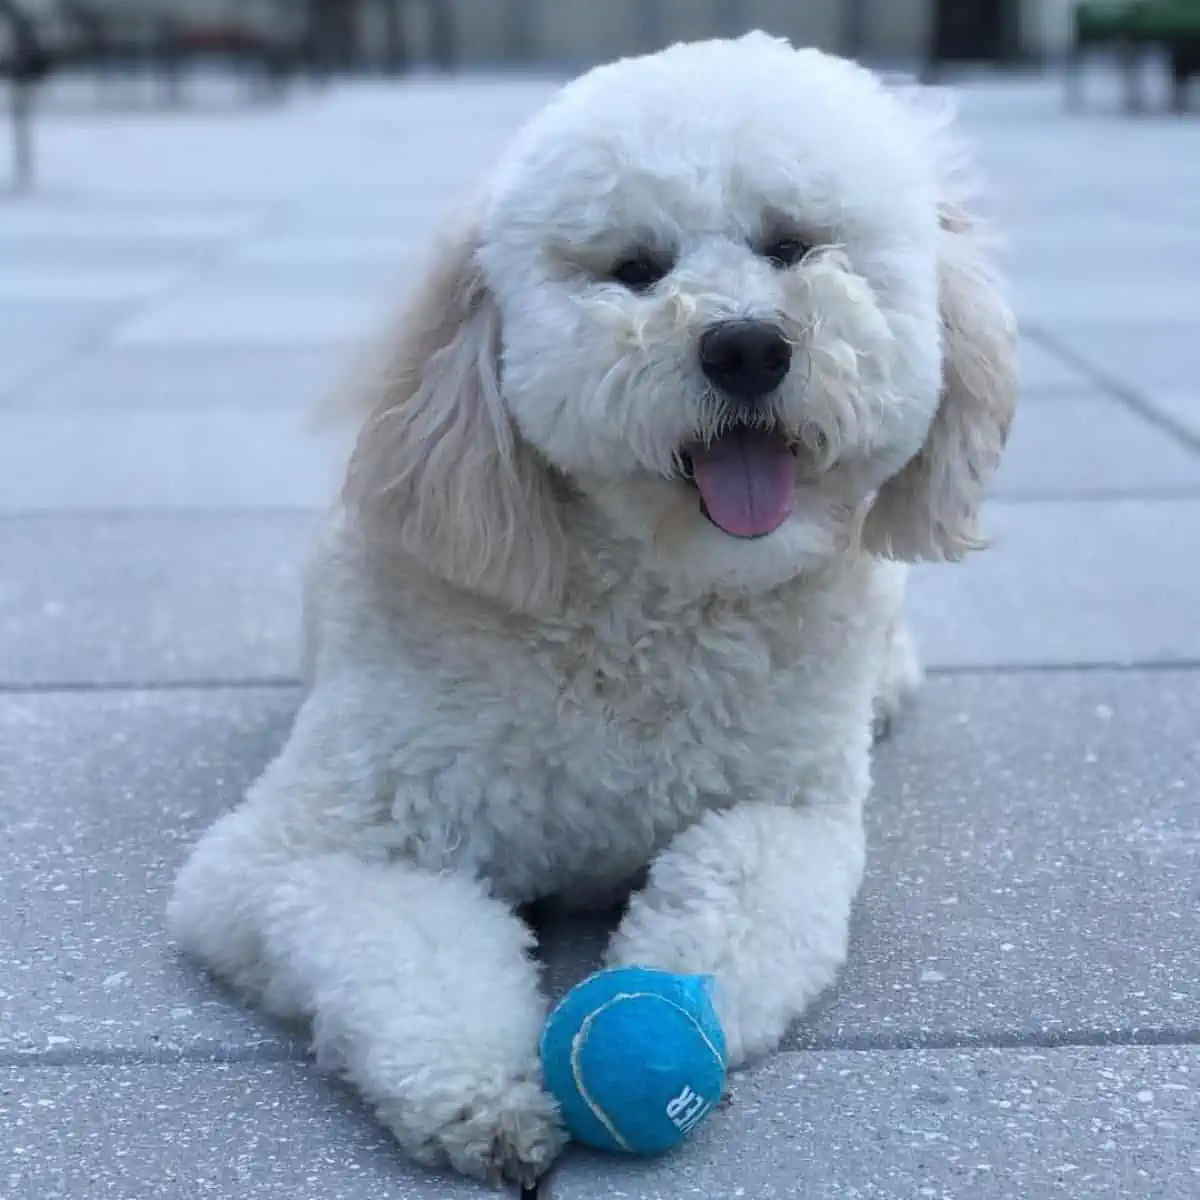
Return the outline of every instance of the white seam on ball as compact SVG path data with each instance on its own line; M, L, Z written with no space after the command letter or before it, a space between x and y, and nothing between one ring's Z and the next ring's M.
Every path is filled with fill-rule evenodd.
M593 1099L584 1085L579 1058L593 1022L606 1008L627 997L619 994L589 1014L582 1023L579 1030L572 1040L570 1061L573 1081L577 1091L593 1114L623 1151L634 1153L632 1149L606 1114Z

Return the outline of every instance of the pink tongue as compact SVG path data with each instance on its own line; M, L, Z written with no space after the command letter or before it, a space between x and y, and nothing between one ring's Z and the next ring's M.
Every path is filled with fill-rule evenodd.
M695 480L709 518L721 529L732 536L751 538L770 534L787 519L793 507L796 477L796 458L780 434L740 427L730 431L707 446L698 444L690 448Z

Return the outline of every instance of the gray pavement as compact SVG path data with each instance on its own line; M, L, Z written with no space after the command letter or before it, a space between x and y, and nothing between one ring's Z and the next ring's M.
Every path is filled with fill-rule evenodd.
M312 436L307 413L402 295L425 238L548 85L482 80L299 94L281 109L122 116L75 108L43 122L43 186L34 198L0 197L0 964L0 1200L481 1197L482 1189L408 1168L353 1097L307 1064L301 1038L239 1007L177 959L162 930L165 891L192 838L235 800L282 740L297 697L298 566L314 516L333 493L340 445ZM1190 1200L1200 1194L1200 517L1200 122L1061 116L1057 91L1045 83L977 83L962 94L966 120L997 185L1026 336L1024 404L989 515L996 546L963 566L918 572L913 609L933 675L918 707L879 753L870 865L847 971L771 1063L737 1081L732 1102L676 1157L643 1165L570 1154L542 1193L558 1200L610 1197L1132 1198ZM546 926L542 948L552 986L563 989L591 965L605 931L602 923Z

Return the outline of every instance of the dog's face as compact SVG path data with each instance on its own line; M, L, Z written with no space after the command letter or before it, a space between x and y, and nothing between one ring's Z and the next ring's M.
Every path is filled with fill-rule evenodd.
M514 474L501 498L490 483L491 534L447 529L487 558L486 535L513 546L526 533L546 538L543 554L561 553L562 524L552 512L555 488L529 473L554 473L601 508L617 534L641 544L647 565L689 587L773 585L846 549L872 496L881 493L866 529L878 548L909 556L961 549L968 541L978 485L998 455L1012 406L1011 319L973 252L968 219L947 193L945 149L934 123L851 64L756 35L735 41L688 45L599 69L572 85L519 135L490 182L478 217L424 300L459 313L443 337L440 316L404 350L426 377L401 414L391 397L358 457L405 452L378 435L387 422L439 449L463 404L481 406L472 436L491 439L494 462ZM460 427L456 470L486 470L484 446L471 453ZM952 397L955 345L971 380ZM523 573L550 587L550 565L524 564ZM503 519L530 524L526 531L499 528ZM941 420L945 445L930 448ZM961 456L958 463L930 460L939 453ZM512 596L479 576L476 585Z
M501 312L503 396L524 437L597 500L665 566L714 579L771 582L841 544L857 506L920 449L937 404L942 374L937 279L937 179L928 146L869 75L835 59L753 39L675 48L654 58L623 61L582 79L523 133L498 174L484 218L480 258Z

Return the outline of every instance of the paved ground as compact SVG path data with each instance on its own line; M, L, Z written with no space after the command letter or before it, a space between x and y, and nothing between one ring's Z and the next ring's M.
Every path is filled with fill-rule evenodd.
M275 112L55 116L44 125L44 188L35 199L0 198L0 1071L0 1198L472 1198L476 1189L411 1172L350 1096L318 1077L294 1042L199 980L171 954L160 918L169 881L193 836L231 803L280 742L296 699L297 563L313 511L330 495L333 453L306 435L303 412L385 311L439 212L546 90L540 83L480 83L302 96ZM967 116L1000 185L1026 328L1025 402L990 517L999 545L967 565L921 575L914 606L934 675L917 714L879 756L871 875L857 912L852 964L774 1064L739 1083L735 1099L678 1158L642 1167L571 1156L549 1190L556 1200L671 1197L1191 1198L1200 1193L1200 750L1200 382L1200 122L1060 117L1054 88L988 85L966 95ZM549 929L544 950L560 987L584 969L597 930Z

